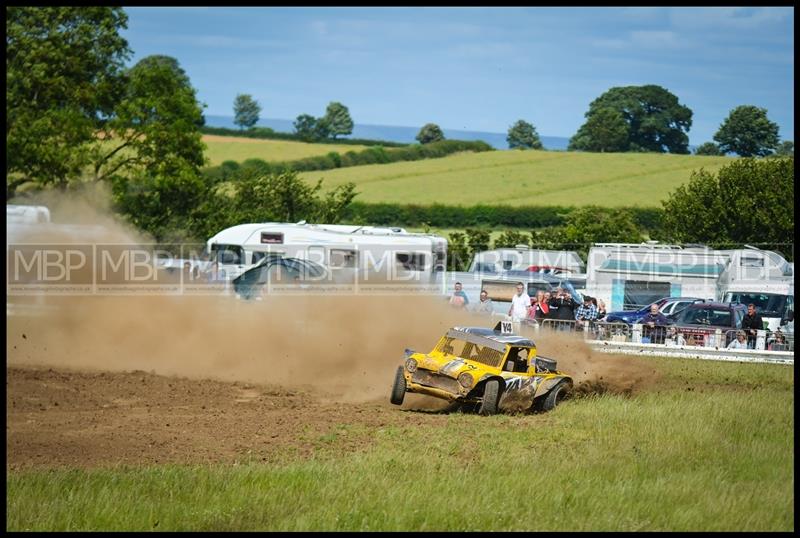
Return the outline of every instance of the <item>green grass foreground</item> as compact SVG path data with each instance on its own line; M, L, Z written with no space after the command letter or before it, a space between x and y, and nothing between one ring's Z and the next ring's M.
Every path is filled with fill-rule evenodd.
M366 432L372 442L361 451L321 450L310 460L288 455L282 463L245 462L240 465L10 472L7 477L7 530L541 530L790 531L794 529L793 367L723 363L674 359L648 359L665 374L660 385L633 397L606 394L570 400L546 415L486 416L448 414L439 426L411 427L390 426ZM365 435L362 426L343 424L335 436Z
M320 178L324 179L323 187L330 189L347 182L354 181L360 202L392 202L410 204L428 204L437 202L458 205L490 204L525 205L556 205L581 206L590 204L611 207L633 206L658 207L676 187L688 182L692 171L704 168L711 173L731 162L731 158L687 155L628 153L597 153L530 151L494 151L481 153L463 153L437 159L362 166L302 173L301 177L313 184Z

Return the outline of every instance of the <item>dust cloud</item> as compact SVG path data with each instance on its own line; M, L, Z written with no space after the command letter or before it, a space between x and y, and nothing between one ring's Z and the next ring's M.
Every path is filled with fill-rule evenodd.
M262 301L238 301L231 292L221 295L148 295L132 291L126 295L39 296L36 303L49 307L35 316L7 316L7 366L47 366L83 370L131 371L137 370L196 379L210 378L219 380L313 388L322 395L338 401L355 402L387 400L396 367L402 364L405 348L428 352L447 328L459 325L490 325L491 320L451 308L441 296L407 295L353 295L317 294L264 296ZM630 357L614 357L593 352L578 338L539 332L533 334L541 354L558 360L559 369L574 376L576 383L621 393L652 381L653 371ZM49 200L54 222L72 222L95 227L90 240L85 229L41 228L35 238L53 242L90 241L150 244L150 240L110 215L101 192L95 200ZM418 398L413 403L422 408L436 408L430 399Z

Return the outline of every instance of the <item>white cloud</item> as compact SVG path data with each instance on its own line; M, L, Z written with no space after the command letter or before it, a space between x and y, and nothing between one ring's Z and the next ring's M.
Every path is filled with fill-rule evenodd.
M749 8L737 7L721 7L717 8L687 8L670 10L669 14L672 25L678 28L717 28L750 30L785 20L793 17L793 8L782 7Z

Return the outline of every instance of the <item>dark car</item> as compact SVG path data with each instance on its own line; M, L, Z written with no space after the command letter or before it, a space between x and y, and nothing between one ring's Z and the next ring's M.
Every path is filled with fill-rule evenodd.
M632 324L637 322L644 316L649 313L651 304L657 304L660 312L666 316L670 316L679 312L688 306L699 303L704 303L705 299L690 297L664 297L638 310L609 312L603 320L610 323L612 322Z
M263 291L263 287L269 284L298 284L310 282L318 282L327 275L326 268L312 261L295 258L287 258L277 255L271 255L263 258L254 266L232 280L234 291L243 299L252 299L256 297Z
M717 346L728 345L735 337L735 330L741 328L743 319L746 313L746 306L738 303L722 303L710 302L694 304L682 310L667 317L670 325L674 325L677 332L682 334L688 345L705 345L707 338L716 334L717 329L721 329L723 341L716 343Z

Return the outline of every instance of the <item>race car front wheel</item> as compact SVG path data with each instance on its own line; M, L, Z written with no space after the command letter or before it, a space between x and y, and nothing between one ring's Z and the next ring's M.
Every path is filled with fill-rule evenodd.
M567 395L569 390L569 383L562 381L557 384L542 400L540 410L543 411L549 411L555 408L557 404L561 402Z
M497 413L500 394L500 382L496 379L492 379L486 382L482 402L480 407L479 414L484 415L492 415Z
M400 405L403 403L406 390L407 387L404 375L404 370L403 366L399 366L396 372L390 400L391 404Z

